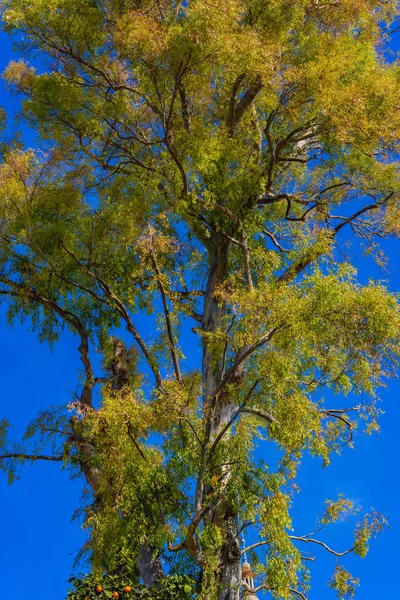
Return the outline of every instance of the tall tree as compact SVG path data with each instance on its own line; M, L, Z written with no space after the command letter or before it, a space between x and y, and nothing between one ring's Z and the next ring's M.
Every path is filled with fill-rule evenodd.
M388 42L397 17L395 0L343 0L325 3L318 0L191 0L180 3L156 0L0 0L4 28L15 34L26 60L9 63L5 78L20 97L23 121L37 133L36 151L4 140L0 179L0 289L11 318L29 317L42 341L54 344L66 328L76 336L82 367L79 391L68 406L43 412L28 430L35 441L35 452L10 445L4 432L1 465L12 477L19 462L29 459L63 461L82 473L93 493L85 514L93 572L148 585L158 593L174 571L195 580L194 596L204 600L236 600L252 587L241 576L242 532L249 539L258 592L277 599L306 598L309 582L303 549L319 545L338 557L351 551L364 557L370 537L384 526L378 514L370 513L360 522L348 552L331 549L317 536L291 533L290 508L302 455L310 452L328 464L330 455L352 441L354 428L364 421L367 432L377 428L376 393L395 369L399 350L399 316L396 298L380 282L359 283L353 262L363 252L383 261L378 241L399 233L398 141L400 129L400 70L387 56ZM327 504L319 529L354 510L352 502L341 496ZM344 600L353 596L356 581L339 565L330 583ZM277 461L264 460L269 446L279 455ZM89 582L76 583L76 599ZM51 442L56 453L44 453Z

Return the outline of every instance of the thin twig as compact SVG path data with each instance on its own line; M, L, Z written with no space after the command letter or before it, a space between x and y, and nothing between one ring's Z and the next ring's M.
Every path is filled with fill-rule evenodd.
M178 357L173 333L171 318L168 305L166 292L162 280L162 276L160 271L158 265L155 255L151 248L150 255L151 261L155 272L157 277L157 282L158 286L162 299L163 306L167 331L170 349L174 367L175 375L178 382L181 383L181 375Z
M132 427L130 421L128 421L127 424L128 435L130 439L134 445L140 455L142 459L146 461L147 460L146 457L140 447L138 443L134 437L132 431Z

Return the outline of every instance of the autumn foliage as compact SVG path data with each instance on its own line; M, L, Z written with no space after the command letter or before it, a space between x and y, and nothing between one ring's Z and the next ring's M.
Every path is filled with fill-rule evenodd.
M296 502L298 469L306 454L328 466L333 453L348 453L359 433L379 431L379 391L398 368L400 322L397 297L384 280L361 277L354 266L369 260L385 268L388 238L399 237L399 196L400 70L388 47L397 16L397 2L376 0L190 0L181 4L164 0L0 0L4 28L16 37L22 56L9 64L4 77L21 105L22 122L34 132L35 143L28 149L17 139L4 138L0 177L0 294L7 304L9 319L28 319L41 341L54 345L67 331L74 336L83 368L69 406L51 407L30 424L24 445L13 445L2 426L0 463L12 480L20 462L43 458L63 462L75 473L81 473L92 495L80 513L89 538L83 552L90 560L91 574L74 578L70 600L92 597L100 580L103 597L196 597L200 600L238 600L242 589L241 558L246 550L251 553L257 595L279 599L306 598L312 582L303 550L324 549L338 558L329 585L342 600L353 598L358 580L346 570L346 554L362 556L387 521L377 512L360 507L340 494L319 508L315 534L293 531L291 506ZM347 518L354 530L345 549L330 548L324 541L324 528Z

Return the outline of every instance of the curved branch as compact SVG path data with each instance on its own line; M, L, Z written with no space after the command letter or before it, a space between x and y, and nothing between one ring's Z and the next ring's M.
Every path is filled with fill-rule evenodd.
M296 595L302 599L302 600L306 600L306 596L301 592L300 591L293 588L290 588L291 593Z
M353 547L343 552L338 552L329 547L328 545L321 541L314 538L310 538L306 536L298 536L288 535L289 539L291 539L295 541L301 541L307 543L313 543L321 546L325 549L330 553L338 557L341 557L346 555L352 552L354 549Z
M308 266L318 258L320 254L315 255L317 256L304 256L289 266L278 278L278 282L288 282L294 279ZM335 227L330 230L333 239L345 225L351 224L360 216L365 213L376 209L382 206L390 200L394 194L394 192L390 192L383 200L365 206L345 219ZM278 195L279 199L284 198L288 199L286 194Z
M264 590L272 592L275 591L274 588L272 588L264 584L259 585L255 588L251 588L243 579L241 584L244 589L250 594L256 594L260 591ZM298 596L303 600L307 600L305 595L301 592L300 591L295 589L296 588L289 588L290 592Z
M320 412L328 417L334 418L344 423L348 429L349 435L348 434L348 438L342 445L343 447L353 441L353 430L355 426L354 424L340 414L338 414L344 411L326 410L324 410Z
M248 546L241 551L241 554L242 556L254 549L261 546L266 545L270 542L267 540L262 540L260 541L255 543Z
M236 360L232 366L227 372L221 381L219 385L215 395L219 395L222 390L231 380L237 372L239 368L246 358L269 341L270 341L273 335L285 327L284 325L278 325L259 338L259 340L253 344L246 346L239 351L236 356Z
M373 210L375 210L387 202L394 194L394 192L390 192L382 201L371 204L364 207L356 212L352 215L336 226L333 230L336 234L346 225L350 223L366 212Z
M328 545L321 541L316 539L305 536L298 536L288 535L289 539L296 541L301 541L307 543L313 543L321 546L325 549L330 553L338 557L345 556L353 551L353 547L343 552L338 552L329 547ZM243 555L248 552L258 547L269 544L269 540L262 540L250 545L242 550L241 554Z
M265 235L270 238L275 247L277 247L279 251L285 253L289 252L289 250L282 247L278 241L273 233L267 229L265 229L261 232Z
M279 424L280 422L274 417L270 414L268 413L262 412L252 408L244 408L239 412L243 413L247 413L253 415L266 421L271 424L276 423L274 424Z

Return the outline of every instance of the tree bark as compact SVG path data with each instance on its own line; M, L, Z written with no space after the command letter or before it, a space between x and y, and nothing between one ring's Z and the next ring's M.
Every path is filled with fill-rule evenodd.
M215 292L218 285L222 283L226 276L228 265L229 241L219 239L215 241L217 247L212 253L211 258L211 262L204 302L204 309L202 323L204 331L208 333L215 333L222 325L224 316L226 315L226 306L218 304L215 298ZM208 348L207 338L203 346L202 375L204 406L212 398L218 386L220 380L222 367L222 358L214 365L215 358Z
M221 563L219 600L239 600L241 591L241 563L240 565L241 552L240 543L238 535L238 516L227 513L225 520L226 541L222 550Z
M164 573L160 561L158 557L154 555L154 548L149 544L144 543L140 547L137 563L142 580L145 585L150 586L158 587L160 580L164 577Z
M238 522L237 515L233 514L230 507L222 500L212 513L212 520L222 531L224 542L221 552L219 563L220 567L217 577L219 584L218 600L240 600L241 583L240 546L237 534L238 530ZM214 403L211 420L210 433L210 440L214 439L231 419L235 406L225 393L215 397L216 392L223 376L224 360L222 356L217 359L209 349L206 337L203 349L202 372L204 410L207 411L210 403ZM222 327L226 311L226 306L217 302L215 294L218 285L222 284L228 272L228 259L230 242L223 238L216 238L215 243L216 247L210 268L205 298L203 318L203 330L208 333L215 333ZM205 489L202 496L205 497L209 490ZM225 473L226 478L230 475Z

